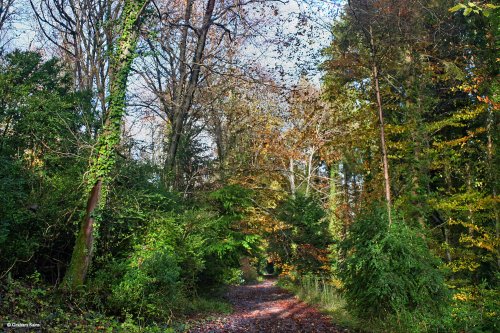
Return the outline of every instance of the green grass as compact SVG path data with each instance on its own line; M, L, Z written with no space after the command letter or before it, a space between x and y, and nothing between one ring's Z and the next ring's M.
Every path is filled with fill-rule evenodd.
M196 298L192 299L189 299L189 303L185 305L184 312L188 314L227 314L232 312L232 307L230 303L223 301L211 298Z
M295 294L299 299L307 303L316 307L321 311L329 316L335 324L346 328L355 329L359 329L359 324L356 320L347 310L345 301L341 296L338 290L335 282L327 279L308 275L303 277L298 281L294 282L284 279L279 280L279 285Z

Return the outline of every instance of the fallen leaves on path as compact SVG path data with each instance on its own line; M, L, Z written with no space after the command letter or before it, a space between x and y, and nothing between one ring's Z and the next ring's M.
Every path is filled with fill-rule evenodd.
M300 301L291 294L275 285L275 280L267 280L263 283L252 285L231 287L227 295L229 301L233 304L234 310L232 314L203 323L199 323L195 327L191 327L188 332L193 333L241 333L245 332L280 333L288 332L299 333L339 333L347 331L332 324L329 318L305 303Z

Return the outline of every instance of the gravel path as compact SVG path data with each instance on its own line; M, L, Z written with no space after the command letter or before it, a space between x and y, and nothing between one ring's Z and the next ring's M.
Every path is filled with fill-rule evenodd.
M227 298L233 304L234 310L232 314L203 323L191 328L188 332L193 333L241 333L245 332L274 333L288 332L299 333L338 333L347 331L332 324L329 318L322 314L312 307L300 301L288 292L276 286L274 280L267 280L263 283L252 285L231 287L227 294Z

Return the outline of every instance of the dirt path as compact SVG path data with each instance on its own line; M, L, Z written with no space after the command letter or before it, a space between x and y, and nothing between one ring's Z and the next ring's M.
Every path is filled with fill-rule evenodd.
M346 331L333 325L328 318L310 306L300 301L286 291L276 286L274 280L266 280L265 282L255 285L231 287L227 295L228 299L234 305L234 313L193 327L187 332L196 333L241 333L245 332L272 333L290 332L295 333L326 333L331 332L338 333Z

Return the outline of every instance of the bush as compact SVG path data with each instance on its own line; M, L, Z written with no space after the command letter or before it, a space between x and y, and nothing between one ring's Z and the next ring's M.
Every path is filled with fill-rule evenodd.
M175 247L178 230L174 218L168 216L164 218L152 221L147 232L138 243L132 253L118 264L117 273L122 268L122 277L116 281L111 290L110 303L118 312L131 314L149 319L159 319L169 314L173 308L177 306L182 295L181 284L181 269L179 265L181 258L176 254Z
M254 247L254 243L258 241L255 235L245 234L236 229L239 214L233 212L242 209L240 204L231 204L232 212L227 215L205 208L196 208L173 211L163 211L155 205L149 210L125 217L123 221L143 221L145 225L139 228L127 230L123 229L125 235L134 230L140 231L134 237L135 246L126 258L119 259L102 266L96 273L92 283L96 300L104 296L110 300L110 312L119 314L123 317L127 314L131 314L136 318L142 317L148 321L153 321L180 313L190 312L193 307L190 300L199 299L197 292L201 289L208 289L224 283L241 283L243 278L239 259ZM161 203L169 200L161 195L156 199L149 195L144 198L149 202L154 199ZM117 278L111 278L107 272L112 272ZM211 301L202 299L201 305Z
M25 281L15 280L8 276L0 285L0 321L3 315L12 314L15 319L22 318L30 319L39 317L45 304L45 300L44 299L47 293L46 289L42 287L40 280L40 274L36 272L25 279Z
M72 222L78 217L74 213L81 202L81 193L75 190L81 184L81 176L86 168L88 151L80 146L80 142L93 142L80 128L89 125L89 119L83 119L91 114L90 105L91 98L88 94L73 91L72 78L64 71L62 62L56 59L44 60L40 53L15 51L0 59L0 126L2 133L0 140L0 277L8 271L16 278L31 274L36 270L41 273L41 278L55 282L59 279L60 264L66 262L68 257L68 239L73 233Z
M222 215L231 217L234 221L242 218L248 208L252 207L252 191L248 189L238 185L228 185L224 187L211 193L209 196L216 208L220 213Z
M158 249L146 249L138 251L128 262L128 268L121 282L117 285L113 287L111 299L111 303L123 312L154 319L160 319L169 313L180 297L179 286L179 280L180 270L170 248L163 247Z
M4 322L35 323L40 324L44 332L47 330L52 333L81 332L120 332L134 333L145 332L172 333L182 331L182 325L178 325L178 330L173 325L150 323L146 325L136 320L130 315L126 315L121 320L92 309L90 301L86 299L89 293L83 293L77 297L60 294L54 287L44 284L40 279L40 273L35 273L23 279L13 279L9 277L0 281L0 321ZM223 304L213 303L212 308L224 310Z
M350 229L347 237L341 246L347 257L341 262L339 275L343 283L343 290L349 306L359 318L370 322L385 331L412 332L427 331L430 324L434 325L445 313L449 298L449 293L444 283L444 279L438 268L440 261L430 253L421 231L409 228L396 214L390 227L388 224L384 209L376 207L371 213L359 217Z

